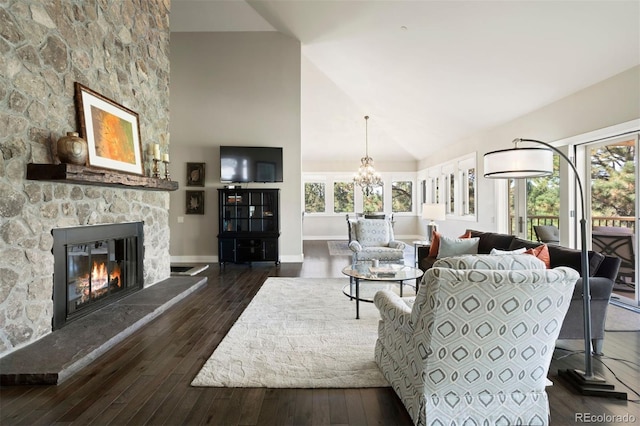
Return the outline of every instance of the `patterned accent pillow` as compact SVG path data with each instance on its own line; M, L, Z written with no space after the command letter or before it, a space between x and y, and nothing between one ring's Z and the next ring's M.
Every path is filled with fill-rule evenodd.
M359 219L356 224L356 231L357 239L363 247L388 246L388 245L392 238L390 227L386 220L372 219Z
M523 254L494 256L496 255L478 254L480 255L469 255L445 258L438 260L434 263L433 267L447 268L456 270L473 269L511 270L546 269L544 262L534 256Z
M477 254L478 250L479 238L458 238L458 239L442 236L440 240L440 245L437 257L439 259L447 257L469 254Z

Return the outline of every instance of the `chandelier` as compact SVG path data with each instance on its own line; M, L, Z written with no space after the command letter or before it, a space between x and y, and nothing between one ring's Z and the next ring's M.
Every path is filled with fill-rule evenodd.
M365 116L365 147L366 145L365 157L361 157L361 164L357 173L354 174L354 183L362 188L364 194L368 197L372 192L374 187L383 185L381 175L374 169L374 161L368 154L368 122L369 116Z

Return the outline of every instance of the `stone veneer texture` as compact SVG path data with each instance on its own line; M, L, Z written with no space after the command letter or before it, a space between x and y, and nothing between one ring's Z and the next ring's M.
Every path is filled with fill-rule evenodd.
M78 131L74 98L74 81L78 82L138 113L143 152L150 143L160 143L163 151L168 152L169 132L169 16L170 0L0 0L0 187L0 357L51 332L53 271L52 239L51 230L58 227L139 221L144 221L145 245L144 274L146 287L170 276L168 211L169 197L168 192L56 183L26 180L26 164L31 163L56 163L55 142L68 131Z

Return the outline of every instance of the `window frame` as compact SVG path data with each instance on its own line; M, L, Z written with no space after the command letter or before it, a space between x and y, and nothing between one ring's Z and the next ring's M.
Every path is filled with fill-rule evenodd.
M353 183L353 175L342 172L316 172L314 173L302 173L302 208L306 215L313 216L341 216L354 214L364 212L364 195L357 185L354 184L354 212L342 212L338 213L334 212L335 206L335 198L334 184L338 182ZM391 212L392 208L392 182L401 181L411 182L411 192L412 208L410 212L393 212L394 217L403 216L413 216L419 214L418 206L422 204L418 202L417 172L381 172L383 183L382 187L383 195L383 212ZM321 183L325 185L325 212L306 212L305 185L308 183Z
M430 167L421 173L426 176L426 192L423 203L444 203L446 207L446 215L449 220L456 220L477 221L477 202L478 198L477 153L473 152L464 156ZM468 207L470 198L469 193L469 175L468 171L472 169L475 170L473 187L474 193L473 200L474 204L473 212L469 212Z

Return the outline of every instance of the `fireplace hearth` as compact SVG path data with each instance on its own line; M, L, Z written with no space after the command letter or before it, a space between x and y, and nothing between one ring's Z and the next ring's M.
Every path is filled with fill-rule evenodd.
M54 330L61 328L70 322L143 288L143 222L138 222L124 223L53 229L54 278L53 295L54 308L52 325Z

